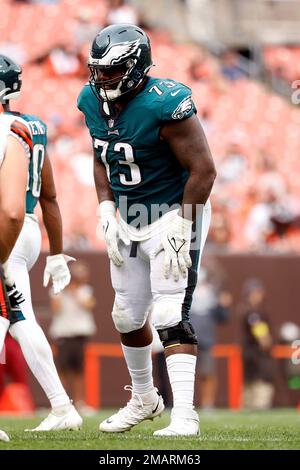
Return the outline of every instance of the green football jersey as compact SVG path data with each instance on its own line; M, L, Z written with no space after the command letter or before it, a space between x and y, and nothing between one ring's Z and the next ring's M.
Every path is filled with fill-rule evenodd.
M160 136L160 129L164 123L188 118L197 111L191 97L191 90L181 83L168 79L153 78L149 77L143 89L132 99L115 119L105 115L100 108L104 104L99 102L89 84L84 86L78 98L78 107L83 113L92 139L97 158L102 161L105 166L117 207L119 207L122 218L129 223L138 215L140 206L146 207L147 213L146 223L152 222L163 213L179 205L182 201L185 184L188 178L188 173L179 163L174 154L167 144ZM161 211L153 210L159 206L163 207Z
M18 113L14 112L6 113L7 114L12 114L20 117L28 123L32 135L33 147L32 154L29 165L29 174L26 198L26 213L34 213L34 210L38 202L41 190L41 175L47 144L47 126L41 119L33 115Z

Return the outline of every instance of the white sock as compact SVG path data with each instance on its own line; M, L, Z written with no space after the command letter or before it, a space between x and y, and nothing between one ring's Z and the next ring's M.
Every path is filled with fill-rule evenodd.
M19 342L25 359L32 372L45 392L51 404L52 408L62 407L69 404L70 400L63 387L57 372L53 359L52 351L44 333L42 329L34 319L18 321L10 327L10 332L15 339Z
M178 353L180 354L172 354L166 358L168 373L173 395L173 408L182 407L193 409L195 376L196 356L188 354Z
M142 347L132 347L126 346L122 344L122 347L125 359L128 369L132 381L133 391L140 394L148 393L154 389L152 371L152 359L151 355L152 349L152 344Z
M7 332L10 325L10 323L7 319L0 316L0 364L4 363L5 362L5 358L4 343Z

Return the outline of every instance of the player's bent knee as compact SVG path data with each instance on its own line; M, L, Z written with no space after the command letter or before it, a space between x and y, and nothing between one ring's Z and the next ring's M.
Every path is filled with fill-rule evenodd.
M142 328L145 324L146 318L136 318L130 308L122 306L115 301L113 308L112 315L113 320L116 330L120 333L125 334Z
M176 325L171 327L158 330L159 337L162 343L165 348L172 346L184 344L190 344L197 345L197 338L194 330L190 322L186 321L182 321Z
M173 295L172 297L161 298L158 300L154 301L151 316L151 321L154 327L158 330L176 325L182 320L182 293Z

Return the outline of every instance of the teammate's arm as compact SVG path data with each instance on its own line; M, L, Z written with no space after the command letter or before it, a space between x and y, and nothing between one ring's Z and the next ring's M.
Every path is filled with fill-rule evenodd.
M63 249L62 220L60 211L56 196L56 190L53 175L51 163L48 155L46 153L41 175L42 179L41 192L39 200L41 207L43 216L43 220L48 236L49 242L50 254L54 255L62 253Z
M198 118L195 114L190 117L182 121L172 121L165 124L161 129L160 135L169 145L182 167L188 170L189 174L188 180L185 186L182 204L183 210L183 216L188 219L192 218L194 220L196 216L196 204L205 204L208 199L216 176L216 172L213 160L205 136ZM188 211L184 211L185 204L192 206L192 214Z
M0 262L5 262L8 258L13 248L22 228L25 214L25 200L28 178L28 158L22 144L14 137L10 135L7 138L7 144L5 157L0 170Z
M44 279L43 283L45 287L48 285L50 278L52 278L54 293L56 294L63 290L69 283L71 279L71 275L67 263L76 259L63 254L62 220L56 196L56 192L52 169L50 159L46 153L41 175L42 179L41 193L39 199L43 215L43 220L48 234L50 249L50 256L47 256L46 266L44 272Z

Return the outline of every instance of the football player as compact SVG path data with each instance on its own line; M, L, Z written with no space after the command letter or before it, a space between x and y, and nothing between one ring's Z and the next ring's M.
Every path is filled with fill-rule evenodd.
M21 231L23 225L25 212L25 200L28 175L29 148L27 140L29 133L25 127L22 128L23 137L19 135L20 127L24 124L19 120L8 122L0 118L0 259L1 263L0 282L0 354L2 353L5 337L10 326L10 321L14 318L23 316L19 305L24 302L23 296L18 292L10 274L9 273L7 260ZM5 441L9 441L9 437L4 431L0 431L0 440ZM7 283L7 278L12 281L8 287ZM0 83L1 91L4 86ZM8 293L10 297L8 301Z
M0 366L1 364L1 350L3 347L5 336L9 325L8 314L10 307L7 296L6 288L4 280L4 275L2 266L0 263ZM4 431L0 429L0 440L7 442L10 440L8 435ZM2 251L0 247L0 256ZM1 231L1 226L0 229Z
M173 80L148 77L152 63L149 39L143 30L133 25L120 24L106 27L95 37L89 57L90 81L82 90L78 99L78 107L83 113L93 141L95 184L99 202L99 213L111 262L111 275L115 298L112 315L115 326L119 332L125 359L132 382L130 400L124 408L100 424L100 430L107 432L123 432L146 419L152 419L162 413L164 406L162 398L153 384L151 354L152 333L149 324L149 312L165 349L168 372L173 395L173 406L170 425L154 432L155 436L172 436L195 435L199 434L199 419L193 405L197 339L189 320L189 311L196 282L198 265L210 222L210 206L208 200L216 174L214 164L198 119L189 88ZM116 218L118 208L121 219ZM191 246L191 236L196 239Z
M10 108L10 100L19 98L21 86L21 69L16 63L6 56L0 55L0 101L4 112L0 114L1 134L0 158L4 160L0 173L8 160L5 152L8 139L14 136L14 145L22 145L27 155L27 163L21 171L17 153L14 157L14 166L10 168L11 173L6 172L7 185L10 185L11 198L15 197L13 181L21 179L25 190L23 200L23 216L24 222L21 232L15 239L14 246L11 253L5 252L2 261L6 260L9 254L8 262L4 264L5 284L9 290L15 283L18 291L24 295L24 301L20 309L12 310L9 326L9 332L19 343L28 365L45 392L50 402L52 409L50 415L33 431L50 431L64 429L79 429L82 423L82 419L71 402L62 385L55 367L50 346L42 330L35 319L32 304L29 277L28 273L35 263L40 253L41 237L38 220L34 213L35 206L40 202L44 222L48 235L50 247L50 256L48 256L44 273L44 287L52 278L54 294L60 292L70 281L70 274L67 263L74 259L62 253L62 222L57 200L51 165L46 149L47 141L47 129L45 123L35 116L13 112ZM1 192L3 193L2 181L0 181ZM8 210L12 211L8 202Z

